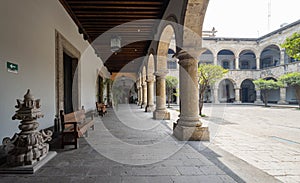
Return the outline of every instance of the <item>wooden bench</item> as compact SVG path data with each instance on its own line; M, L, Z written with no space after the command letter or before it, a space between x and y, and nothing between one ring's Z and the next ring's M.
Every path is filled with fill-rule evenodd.
M103 117L107 112L106 105L105 104L96 102L96 108L99 115Z
M78 140L76 140L80 137L83 137L84 135L88 136L88 129L91 128L94 130L94 117L92 114L91 119L86 119L85 111L86 110L82 109L81 110L73 112L65 115L63 110L60 111L60 117L62 125L61 147L64 148L65 145L75 145L76 150L78 147Z

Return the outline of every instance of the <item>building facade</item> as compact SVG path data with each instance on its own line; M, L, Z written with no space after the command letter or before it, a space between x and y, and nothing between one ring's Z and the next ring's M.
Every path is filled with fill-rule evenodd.
M202 43L205 50L198 59L200 64L212 64L221 66L229 71L223 78L210 87L206 93L204 98L206 102L223 103L229 102L230 103L260 103L263 99L258 90L253 83L253 80L261 78L272 79L276 80L283 74L291 72L300 72L300 62L288 56L285 51L280 45L284 42L286 38L290 36L294 33L300 31L300 20L297 21L292 23L259 38L237 38L215 37L204 37ZM282 104L293 104L297 103L294 89L291 87L287 87L276 90L272 90L269 97L268 102ZM179 73L179 66L173 58L173 48L170 46L168 65L169 74L178 77Z

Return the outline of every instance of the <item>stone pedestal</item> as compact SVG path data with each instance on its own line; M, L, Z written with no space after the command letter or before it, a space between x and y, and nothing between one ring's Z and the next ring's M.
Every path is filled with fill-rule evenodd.
M180 140L197 140L195 141L205 140L205 141L209 140L209 132L207 127L202 127L202 124L200 120L199 113L199 104L198 106L199 101L198 78L198 70L197 72L198 65L198 61L193 57L186 52L182 50L176 55L179 60L180 68L179 72L180 78L180 92L181 100L180 111L181 109L180 117L177 122L177 124L174 124L173 133L176 138Z
M189 127L177 125L175 122L173 128L174 126L173 132L176 138L180 140L187 141L209 141L209 132L208 127Z
M257 105L263 104L263 101L261 99L261 91L260 90L256 88L256 99L254 103L255 104L259 104Z
M156 108L154 112L153 113L153 118L157 120L161 120L164 119L169 120L170 118L170 113L167 111L166 106L166 94L165 77L168 71L160 71L155 73L156 79Z
M157 120L170 120L170 113L166 110L155 110L153 113L153 118Z

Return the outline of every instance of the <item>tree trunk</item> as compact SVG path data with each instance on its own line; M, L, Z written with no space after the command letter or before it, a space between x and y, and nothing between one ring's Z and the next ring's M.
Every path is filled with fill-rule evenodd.
M204 91L206 90L200 90L199 93L199 115L202 116L203 103L205 102L203 102L204 96Z
M268 93L270 93L266 90L264 90L263 93L264 102L264 106L267 107L268 105Z
M170 91L168 89L167 93L168 107L169 109L170 107L170 100L171 96L170 95Z

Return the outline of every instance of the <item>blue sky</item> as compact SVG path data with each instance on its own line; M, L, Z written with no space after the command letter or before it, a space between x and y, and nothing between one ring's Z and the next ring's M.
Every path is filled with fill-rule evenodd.
M270 32L279 28L281 24L286 23L291 23L296 21L300 19L300 9L299 11L300 4L300 0L286 0L282 1L278 0L210 0L206 13L205 17L203 30L211 30L214 26L218 32L215 34L219 37L245 37L250 38L262 36ZM270 18L268 18L268 14L271 14ZM268 9L270 3L270 12Z

